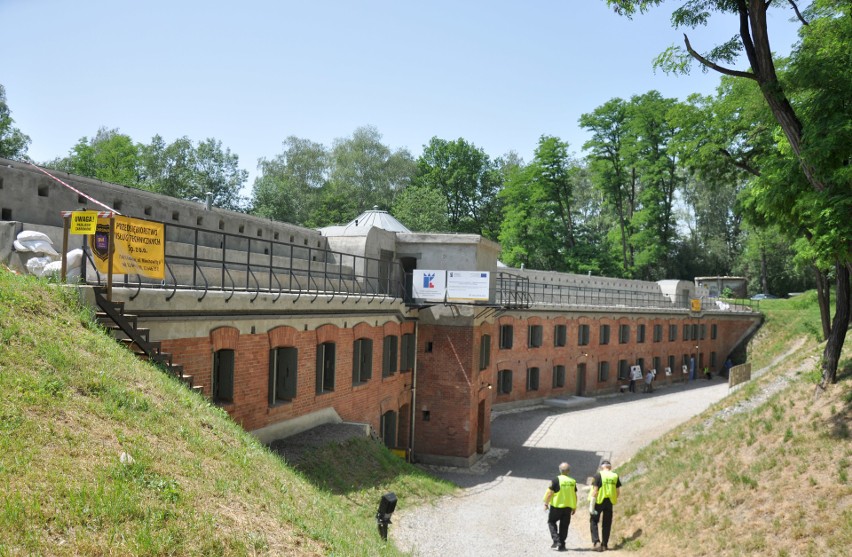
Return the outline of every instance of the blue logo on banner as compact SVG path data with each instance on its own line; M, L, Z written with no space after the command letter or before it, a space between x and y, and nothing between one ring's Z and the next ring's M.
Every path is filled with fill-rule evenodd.
M431 273L433 274L424 274L423 277L423 288L434 288L434 284L431 280L435 278L435 273Z

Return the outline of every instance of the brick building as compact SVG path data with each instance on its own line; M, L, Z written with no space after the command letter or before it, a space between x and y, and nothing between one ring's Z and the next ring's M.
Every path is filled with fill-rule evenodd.
M716 303L688 281L647 282L502 267L498 262L499 245L475 235L412 233L382 210L368 211L347 225L311 230L92 180L0 159L0 258L22 270L31 254L14 250L13 241L21 230L44 231L57 247L63 243L63 220L59 212L106 205L130 217L165 223L165 280L129 275L116 278L112 293L173 359L198 389L266 443L331 420L368 424L390 446L408 450L420 461L468 466L490 448L490 413L494 404L528 404L549 397L598 394L619 391L632 364L657 370L657 383L684 381L690 368L718 370L729 355L742 352L745 342L761 323L761 315L746 308ZM412 275L419 270L487 272L487 299L473 301L425 300L413 296ZM80 288L92 300L91 288L105 281L85 255ZM84 239L71 237L69 249L84 245Z

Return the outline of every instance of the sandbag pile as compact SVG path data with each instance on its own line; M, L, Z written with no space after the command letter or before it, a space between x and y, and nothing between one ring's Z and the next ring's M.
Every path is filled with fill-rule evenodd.
M40 231L26 230L19 233L13 243L14 250L23 254L33 254L26 261L25 265L28 272L33 275L41 277L60 274L62 265L60 255L53 246L49 237ZM79 276L83 258L82 249L78 248L68 252L66 276L70 278Z

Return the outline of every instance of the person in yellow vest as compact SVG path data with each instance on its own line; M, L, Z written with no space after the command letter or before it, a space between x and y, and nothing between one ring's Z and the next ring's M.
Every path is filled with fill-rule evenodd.
M576 481L568 475L570 471L569 463L564 462L559 465L559 475L553 479L544 496L544 508L549 511L548 516L548 525L552 541L551 547L562 551L566 550L565 544L571 517L576 512L577 495Z
M611 463L607 460L602 460L600 472L594 476L591 496L595 502L594 509L595 513L591 513L590 520L590 528L594 551L604 551L608 548L613 516L613 507L617 502L621 484L619 477L612 469ZM598 535L598 522L602 517L601 536Z

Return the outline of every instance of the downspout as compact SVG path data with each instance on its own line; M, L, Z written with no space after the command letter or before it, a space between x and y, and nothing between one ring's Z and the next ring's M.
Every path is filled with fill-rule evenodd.
M418 351L419 331L418 321L415 321L415 337L414 360L412 373L411 396L410 428L409 439L409 456L410 462L414 462L414 441L415 427L416 405L416 395L417 375L418 359L417 355Z

